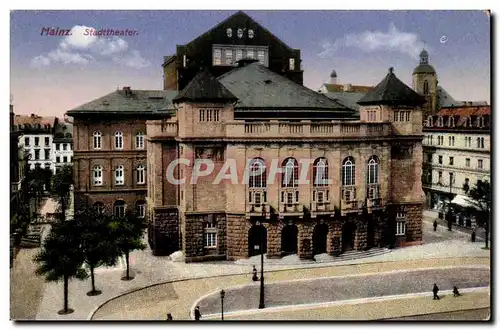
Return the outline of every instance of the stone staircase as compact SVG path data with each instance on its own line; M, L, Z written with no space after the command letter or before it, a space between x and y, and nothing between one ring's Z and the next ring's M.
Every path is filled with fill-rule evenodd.
M40 246L41 244L42 232L43 234L44 226L41 224L31 224L29 225L27 234L25 235L21 238L20 247L27 248L35 248Z
M338 256L331 256L327 254L314 255L316 262L335 262L352 260L371 257L384 254L389 252L392 250L385 248L372 248L366 251L361 251L353 250L345 252Z

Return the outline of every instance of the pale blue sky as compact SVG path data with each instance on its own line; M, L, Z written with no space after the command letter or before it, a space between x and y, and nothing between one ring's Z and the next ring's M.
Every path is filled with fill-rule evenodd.
M235 11L12 11L11 16L11 87L16 113L38 113L46 115L62 115L65 111L115 90L117 86L127 85L137 89L162 89L162 56L174 54L176 44L185 44L231 15ZM329 74L333 68L338 72L338 83L376 85L385 75L389 67L393 66L398 77L411 86L411 72L418 63L418 54L425 44L430 54L430 63L436 68L440 84L457 100L490 100L490 25L488 16L482 11L250 11L244 11L294 49L301 49L305 86L316 90L329 79ZM70 29L77 25L89 27L138 30L138 36L123 36L120 40L102 39L68 40L64 37L40 36L43 27L56 27ZM446 42L439 42L444 35Z

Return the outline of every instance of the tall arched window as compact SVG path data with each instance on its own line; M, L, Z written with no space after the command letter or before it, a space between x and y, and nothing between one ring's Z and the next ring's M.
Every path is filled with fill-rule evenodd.
M342 185L345 186L354 186L355 184L355 163L354 158L350 157L348 157L344 159L342 167Z
M367 178L368 180L368 184L377 184L380 182L378 181L379 167L378 169L379 164L378 160L376 156L371 156L373 157L370 157L367 165L368 169L368 174Z
M92 174L93 180L93 184L96 185L102 185L103 181L103 179L102 166L98 165L95 165L93 168L93 176Z
M284 169L283 174L282 187L297 187L299 174L298 173L298 165L297 161L293 158L286 158L282 164L282 165Z
M138 165L136 169L136 183L139 184L144 184L145 182L145 169L144 165Z
M326 159L326 158L321 157L323 158L317 158L314 163L313 166L313 186L327 186L328 184L328 163Z
M93 133L93 149L101 149L102 141L101 142L102 138L101 132L97 131Z
M122 165L118 165L115 169L115 184L118 185L123 185L124 183L124 168Z
M144 149L144 133L140 132L136 134L136 149Z
M267 184L266 179L266 168L264 160L260 158L255 158L250 161L249 167L249 188L265 188Z
M114 216L118 218L123 218L125 215L125 210L126 206L124 201L120 200L119 200L114 203Z
M93 205L93 206L95 210L98 214L104 214L105 209L104 208L104 204L101 202L95 202Z
M123 150L123 133L121 132L116 132L115 135L115 149L121 150L122 148Z
M429 93L429 85L427 80L425 80L423 86L423 94L426 95Z

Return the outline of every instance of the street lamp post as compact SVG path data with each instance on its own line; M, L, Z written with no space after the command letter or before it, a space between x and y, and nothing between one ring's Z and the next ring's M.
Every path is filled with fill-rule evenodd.
M223 289L220 291L221 303L221 319L223 322L224 318L224 301L225 291Z
M261 266L260 287L260 294L259 305L259 309L261 309L265 308L265 304L264 283L264 226L262 222L261 225L261 240L260 244L261 256ZM265 210L265 206L263 206L262 211L262 215L263 221L266 217Z

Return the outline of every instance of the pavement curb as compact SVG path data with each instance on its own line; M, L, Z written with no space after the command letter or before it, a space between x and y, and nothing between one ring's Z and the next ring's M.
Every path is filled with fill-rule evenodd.
M169 280L151 284L138 288L128 290L113 297L97 305L91 312L86 320L91 320L97 311L105 305L110 302L126 295L142 290L165 284L187 281L192 280L197 280L213 278L219 278L223 277L244 275L246 274L251 275L251 271L247 272L241 272L229 274L214 275L195 277L187 277ZM352 263L339 265L335 265L335 263L313 267L308 264L304 267L299 267L265 271L263 273L271 273L288 271L305 269L338 267L360 265L367 265L389 263L394 263L408 261L415 261L445 259L470 259L490 259L490 257L435 257L433 258L426 258L402 260L386 261L377 261L361 263ZM490 265L486 266L490 268Z

